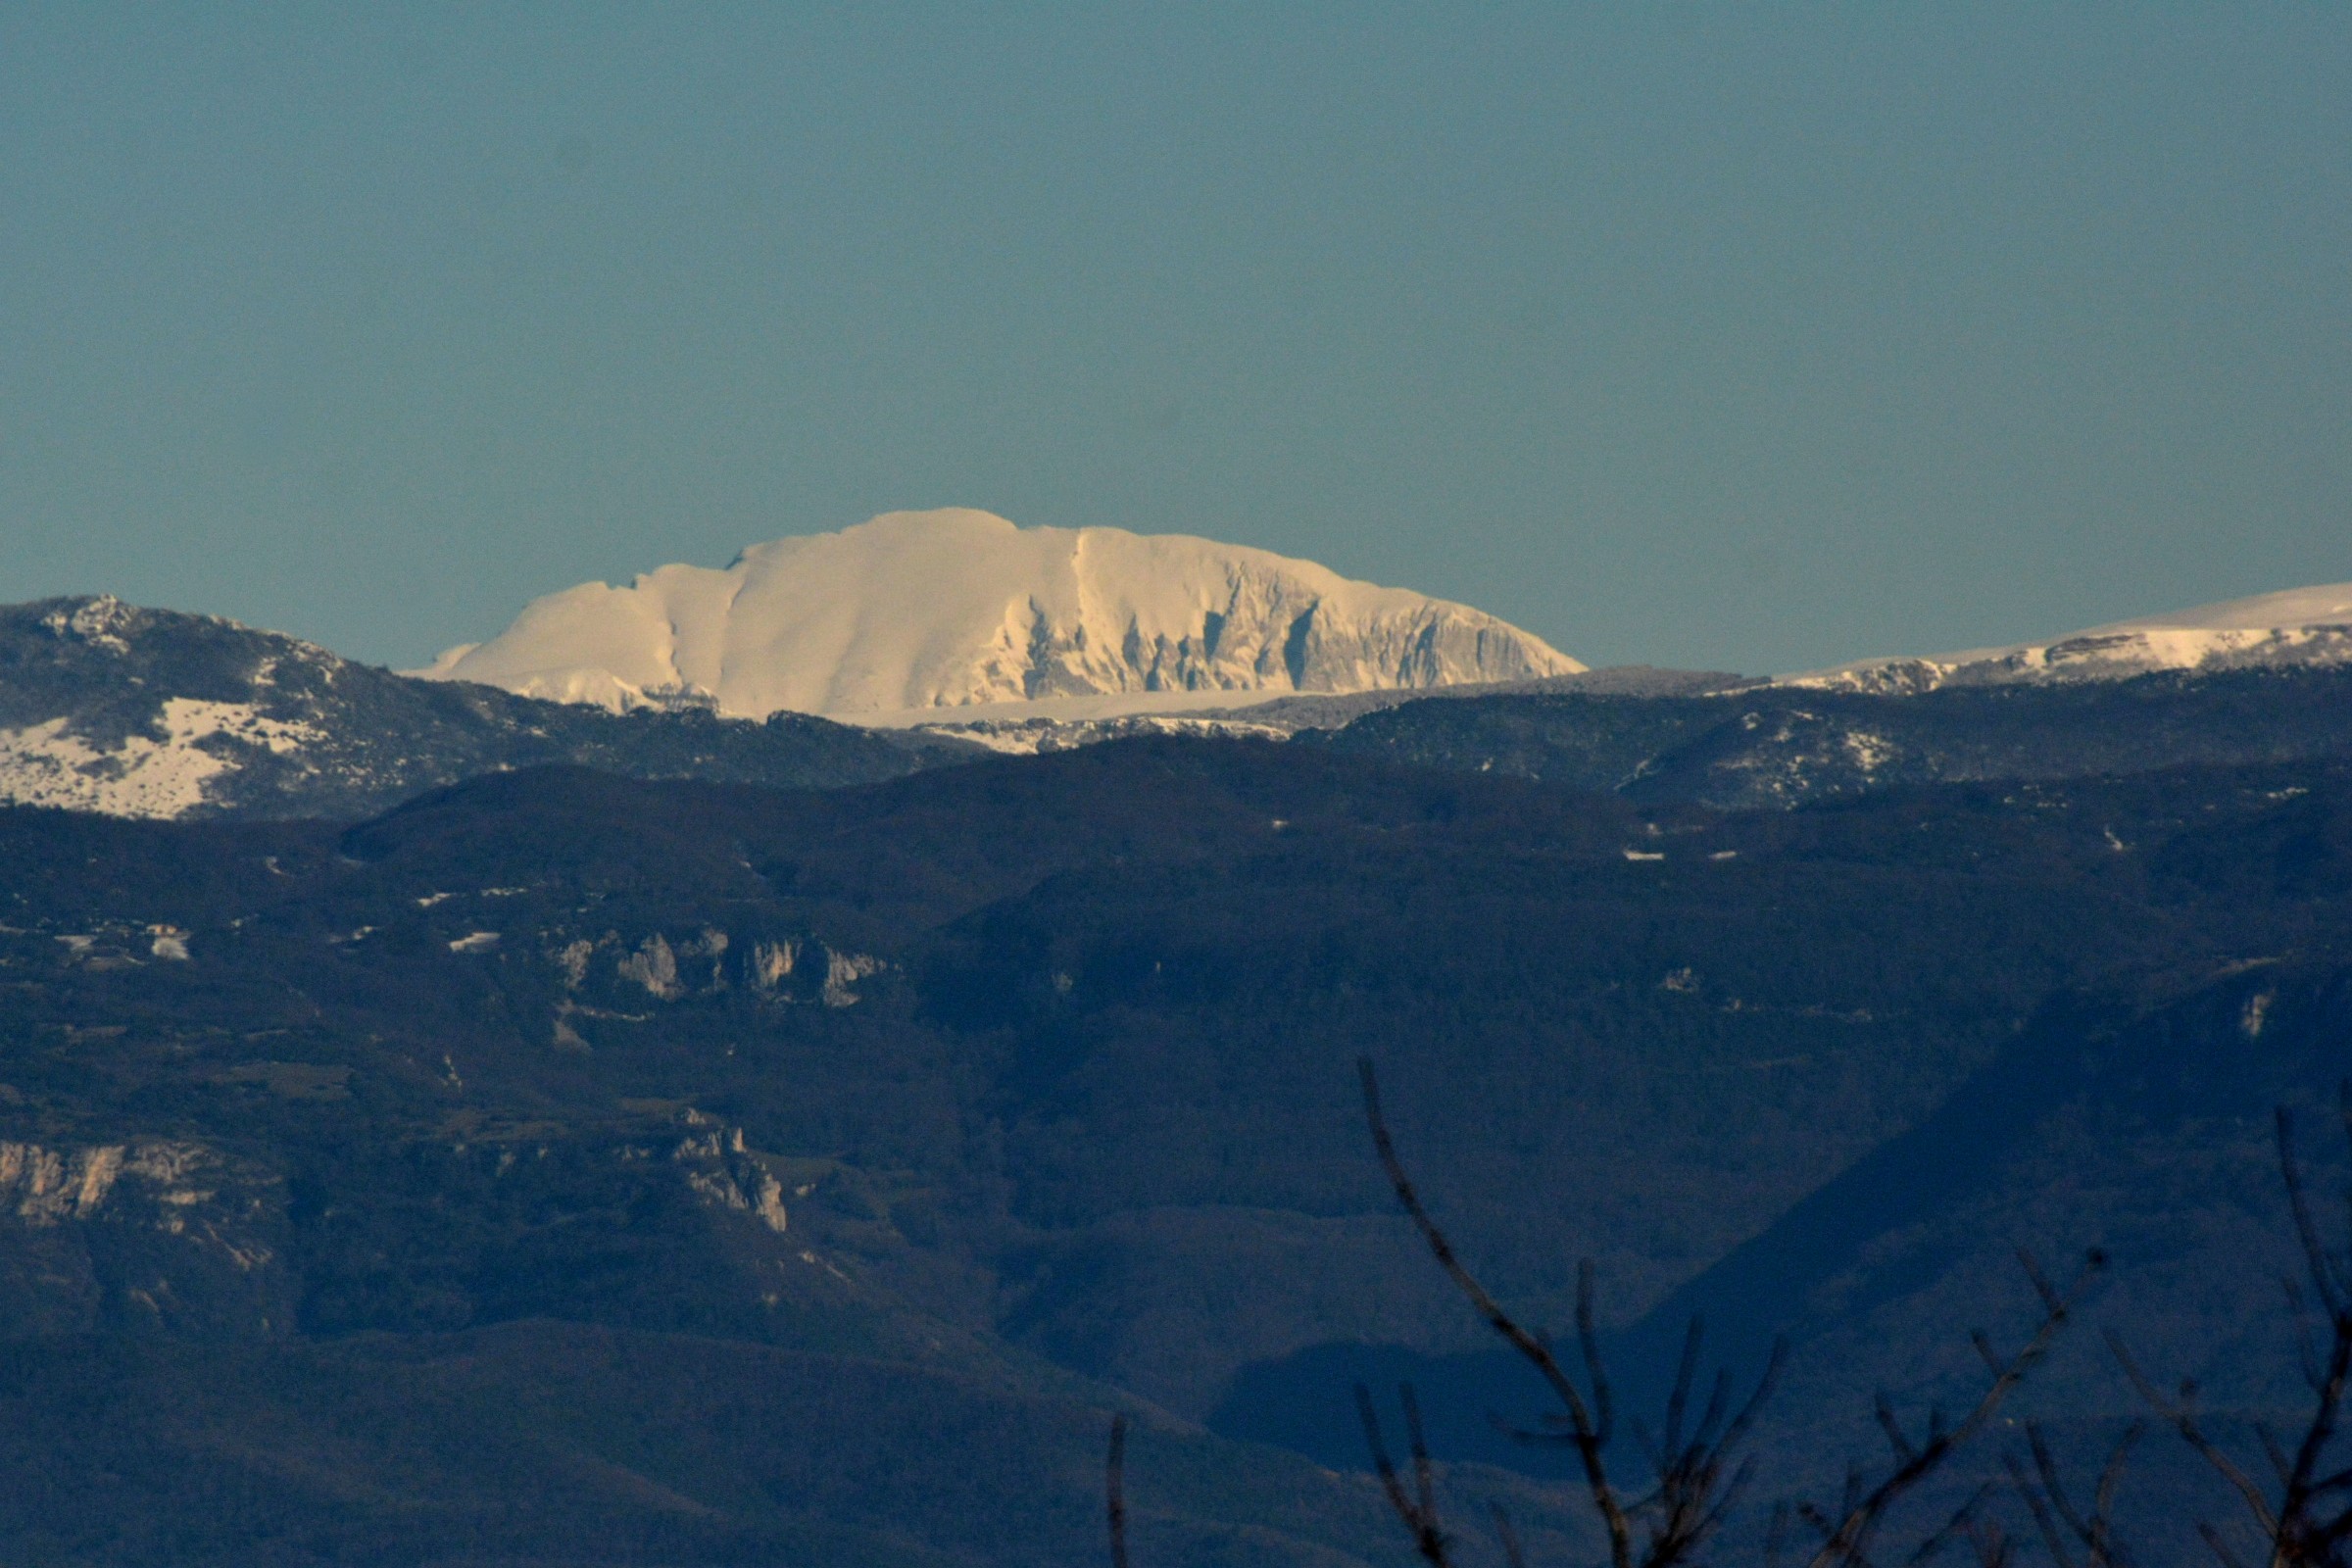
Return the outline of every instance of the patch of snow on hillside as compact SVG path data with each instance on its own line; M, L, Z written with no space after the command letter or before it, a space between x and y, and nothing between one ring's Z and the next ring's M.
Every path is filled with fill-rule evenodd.
M233 749L203 745L219 737L284 756L323 737L314 727L265 716L252 705L175 698L165 701L160 717L165 739L133 734L113 750L102 750L70 731L65 717L16 729L0 729L0 801L129 816L172 818L183 815L205 804L209 781L234 768Z
M1854 730L1843 737L1842 744L1854 765L1865 773L1872 772L1898 755L1898 749L1884 736L1870 731Z
M1105 741L1150 735L1212 736L1284 742L1293 734L1287 727L1223 716L1194 717L1179 713L1133 713L1082 718L1048 715L927 722L916 727L922 732L972 742L1006 755L1036 755L1069 750Z

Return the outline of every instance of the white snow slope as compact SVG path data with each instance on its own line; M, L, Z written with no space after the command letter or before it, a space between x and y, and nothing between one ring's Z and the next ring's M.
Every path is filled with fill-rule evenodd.
M2299 588L2090 628L2045 644L2024 644L1928 657L1872 660L1784 678L1780 684L1896 693L1927 691L1940 686L2121 678L2162 670L2213 671L2247 667L2352 664L2352 582Z
M450 650L418 676L480 682L529 696L615 709L704 702L724 714L759 717L783 709L869 722L939 716L939 711L1087 697L1094 712L1162 710L1213 693L1348 692L1543 677L1585 668L1533 636L1470 608L1343 578L1318 564L1187 536L1143 536L1112 528L1024 528L981 511L889 513L847 530L751 546L726 569L668 564L619 588L592 582L539 599L491 641Z
M186 814L206 803L208 781L236 768L234 754L206 749L205 743L217 735L285 756L321 737L314 726L263 715L255 705L172 698L162 706L163 741L133 734L111 750L94 749L83 737L69 732L70 719L63 716L30 726L0 729L0 802L130 816L172 817Z

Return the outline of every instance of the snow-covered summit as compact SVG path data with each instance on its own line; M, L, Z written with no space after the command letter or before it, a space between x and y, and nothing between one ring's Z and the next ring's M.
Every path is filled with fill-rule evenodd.
M2254 667L2352 664L2352 582L2292 589L2089 628L2044 644L2023 644L1927 657L1870 660L1784 678L1784 684L1898 694L1960 685L2116 679L2166 670L2208 671Z
M743 717L788 710L873 721L1066 698L1126 711L1170 708L1212 694L1373 691L1574 674L1585 667L1532 635L1468 607L1347 579L1315 564L1188 536L1144 536L1113 528L1023 528L983 511L893 512L841 531L753 545L725 569L668 564L619 588L592 582L536 600L495 639L448 651L419 676L479 682L521 694L613 709L697 703Z

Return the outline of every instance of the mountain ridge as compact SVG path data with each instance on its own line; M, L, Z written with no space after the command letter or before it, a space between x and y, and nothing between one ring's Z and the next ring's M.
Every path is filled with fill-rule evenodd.
M1781 678L1778 684L1904 696L1953 686L2118 679L2164 671L2214 671L2352 663L2352 582L2305 586L2094 626L2041 643L2024 643L1928 656L1899 656L1860 661Z
M973 752L955 740L859 730L794 713L766 723L723 719L699 711L619 714L527 699L477 684L416 682L293 638L211 616L143 609L99 595L0 607L0 802L143 817L368 815L435 786L514 767L567 760L636 776L705 776L792 786L875 781Z
M615 710L701 703L728 715L760 717L783 710L860 719L1069 698L1118 698L1133 711L1197 699L1431 687L1577 673L1586 667L1528 633L1467 606L1345 578L1313 563L1185 535L1142 535L1115 528L1023 528L984 511L889 512L846 530L754 544L721 570L673 564L640 575L626 588L592 582L538 599L490 641L449 650L416 676L475 680L527 695Z

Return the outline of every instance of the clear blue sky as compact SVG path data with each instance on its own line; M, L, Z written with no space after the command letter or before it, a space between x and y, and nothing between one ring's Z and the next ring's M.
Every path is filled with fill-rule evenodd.
M2352 9L2332 4L1989 6L431 6L33 5L0 7L0 601L80 590L232 615L398 664L495 630L534 594L906 507L973 504L1026 522L1190 532L1266 547L1490 608L1587 659L1768 670L2011 638L2352 573Z

